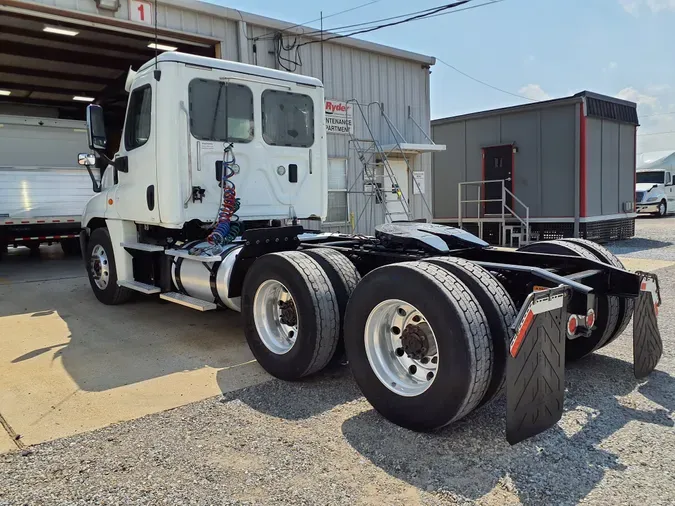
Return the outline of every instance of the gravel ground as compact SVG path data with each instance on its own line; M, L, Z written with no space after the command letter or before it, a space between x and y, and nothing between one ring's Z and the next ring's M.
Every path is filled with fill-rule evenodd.
M624 241L618 241L608 246L615 254L630 257L661 260L675 261L675 215L670 215L664 218L641 217L637 219L636 226L636 237L632 239Z
M570 504L675 505L675 314L675 266L659 270L664 299L659 319L666 350L658 368L646 381L638 382L632 377L632 343L629 332L601 352L568 368L566 411L559 425L513 448L506 443L504 432L504 400L499 400L437 434L415 434L397 427L378 416L361 396L346 368L335 368L302 383L272 382L85 434L32 447L23 454L18 452L0 456L0 505L39 504L347 504L386 505L487 504L565 505ZM640 240L668 242L658 252L675 256L675 227L639 222ZM637 240L614 245L612 249L633 247ZM640 256L647 259L655 250L642 250Z

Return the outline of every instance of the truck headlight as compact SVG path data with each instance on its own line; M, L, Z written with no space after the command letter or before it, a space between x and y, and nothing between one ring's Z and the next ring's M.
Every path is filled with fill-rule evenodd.
M654 202L658 200L658 197L649 197L647 200L647 202Z

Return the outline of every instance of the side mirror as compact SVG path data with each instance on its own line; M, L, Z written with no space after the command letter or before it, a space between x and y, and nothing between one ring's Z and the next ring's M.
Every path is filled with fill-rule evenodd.
M95 155L86 153L80 153L78 156L78 164L84 166L94 166L96 163L96 159Z
M103 111L102 107L98 105L90 104L87 108L86 116L89 146L91 150L99 150L104 151L107 147L107 139L105 129Z
M92 183L92 188L94 193L98 193L101 192L101 185L96 179L93 173L92 168L96 163L96 156L93 154L84 153L80 153L78 156L78 165L85 166L90 176Z

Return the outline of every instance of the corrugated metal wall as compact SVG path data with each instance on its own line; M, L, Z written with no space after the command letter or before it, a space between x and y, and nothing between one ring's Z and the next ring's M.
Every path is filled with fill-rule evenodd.
M623 213L623 202L633 202L634 198L635 144L635 126L602 119L588 117L586 125L587 139L587 161L586 165L587 197L586 209L588 217Z
M559 106L445 123L441 122L432 126L432 137L437 144L447 144L447 151L433 154L434 217L438 219L456 218L458 214L458 182L482 180L482 148L505 144L515 144L518 149L513 170L514 194L530 208L530 218L555 217L574 217L575 171L577 167L575 155L575 145L577 141L575 104ZM477 217L477 204L465 204L463 216ZM478 199L478 186L465 190L464 199ZM522 213L522 208L515 211Z
M393 57L328 42L323 45L323 76L321 61L321 44L313 43L302 47L300 51L302 63L294 72L319 78L324 81L326 98L343 101L356 100L365 104L375 101L383 102L386 113L408 142L427 143L423 135L408 118L408 110L417 123L430 132L429 69L422 63ZM188 33L212 37L221 41L221 54L224 59L246 62L272 68L280 68L276 60L272 38L273 30L267 27L246 24L241 37L238 31L242 25L235 20L223 18L177 6L160 3L158 7L158 26ZM328 134L328 157L349 158L348 185L354 186L353 190L363 192L363 186L360 182L361 168L346 135ZM367 197L362 193L349 193L349 209L355 220L362 214L357 233L372 233L372 226L383 221L381 205L366 208ZM76 11L111 16L109 11L97 10L94 0L33 0L33 2ZM381 118L373 107L370 124L377 140L384 144L395 141ZM409 159L412 170L425 170L425 178L428 183L431 177L431 154L424 154ZM411 208L416 218L431 218L421 197L413 195L412 173L408 185L412 201ZM354 114L356 136L361 139L368 137L365 124L356 110ZM128 2L123 0L114 17L128 20ZM351 224L340 226L324 226L332 231L352 232ZM431 185L427 183L425 199L431 207ZM284 57L293 58L288 52L283 52ZM298 37L297 43L305 42ZM309 223L308 228L317 226ZM247 46L240 48L241 42Z

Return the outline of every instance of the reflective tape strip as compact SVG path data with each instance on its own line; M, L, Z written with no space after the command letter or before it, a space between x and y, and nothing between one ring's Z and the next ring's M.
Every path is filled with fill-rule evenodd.
M19 237L12 239L17 242L24 241L33 241L38 240L42 241L47 240L51 240L70 239L77 238L80 236L77 234L69 234L65 235L46 236L24 237Z
M526 315L521 322L510 344L510 354L515 358L519 351L525 336L533 322L535 315L551 311L562 308L564 303L564 293L551 296L535 299L528 307Z
M1 222L5 225L31 224L57 223L75 223L79 221L79 220L71 218L59 217L60 218L48 219L36 219L20 220L18 221L14 220Z
M514 338L511 343L510 348L510 353L515 359L521 346L524 338L531 325L534 318L534 314L530 308L527 313L520 326Z

